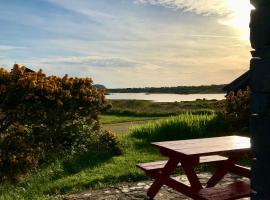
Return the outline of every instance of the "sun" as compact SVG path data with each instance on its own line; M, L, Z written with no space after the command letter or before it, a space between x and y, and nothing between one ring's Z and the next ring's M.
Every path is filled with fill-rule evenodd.
M230 12L230 13L226 19L222 20L222 23L233 27L239 32L241 38L244 39L248 39L249 37L249 30L250 14L251 10L255 8L249 3L249 0L224 0L227 7Z

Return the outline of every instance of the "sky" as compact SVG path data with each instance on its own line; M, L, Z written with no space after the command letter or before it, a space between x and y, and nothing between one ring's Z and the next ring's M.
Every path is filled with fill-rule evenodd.
M48 75L64 76L66 74L73 77L91 77L95 83L104 84L107 88L175 86L184 85L201 85L229 83L243 73L249 68L250 53L249 32L248 26L251 7L248 0L23 0L0 0L0 66L9 69L16 63L21 64L34 70L42 69Z

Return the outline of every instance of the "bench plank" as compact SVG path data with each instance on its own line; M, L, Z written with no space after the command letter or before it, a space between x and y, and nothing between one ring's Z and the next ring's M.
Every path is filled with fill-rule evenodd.
M235 165L231 170L230 168L230 172L238 175L241 176L249 178L251 178L251 169L248 167L241 166L239 165Z
M248 182L243 181L239 181L228 185L226 186L220 186L209 188L205 188L200 190L198 194L203 200L232 200L246 197L250 197L251 192L250 183Z
M157 161L155 162L143 163L135 165L139 168L147 172L157 170L159 170L163 168L167 162L168 161ZM227 157L216 155L212 156L204 156L200 157L200 161L199 162L200 164L207 163L220 162L224 161L228 159ZM181 163L179 163L178 166L179 168L181 165Z

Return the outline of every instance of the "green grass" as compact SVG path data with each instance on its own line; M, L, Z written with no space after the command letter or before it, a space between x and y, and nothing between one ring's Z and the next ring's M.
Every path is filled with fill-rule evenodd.
M131 134L133 137L142 139L149 142L156 141L160 141L180 139L187 139L196 138L211 137L221 135L225 133L226 127L223 117L215 114L208 115L206 114L196 115L188 113L177 116L167 118L151 123L149 123L143 126L134 127Z
M163 159L157 150L150 145L150 141L156 141L174 139L185 139L202 137L206 137L223 134L222 130L222 119L214 115L197 115L186 114L178 116L163 119L158 122L145 125L134 129L128 134L118 137L123 146L123 154L119 156L114 156L108 153L97 154L89 153L85 153L68 160L58 160L52 163L40 167L36 170L30 173L21 183L16 185L6 182L0 186L0 199L6 200L17 199L50 199L60 194L64 194L78 192L91 188L97 188L109 186L121 182L129 182L143 180L147 178L142 171L136 168L135 164L143 162L153 161Z
M155 117L147 116L149 117L145 116L147 117L141 116L127 116L111 115L101 115L100 118L101 124L103 124L117 123L126 122L139 121L152 120L156 120L162 118L160 117Z
M135 167L135 163L151 161L162 159L157 151L144 141L140 139L131 138L130 136L125 136L120 139L124 146L124 151L122 156L113 156L109 153L105 154L86 154L78 156L70 160L60 161L61 160L56 161L33 172L26 177L24 181L16 186L10 183L6 183L0 186L0 199L10 200L13 199L49 199L50 196L69 193L79 192L86 189L104 187L125 181L134 181L146 179L143 173Z
M183 102L163 103L149 101L143 100L111 100L112 108L106 113L111 115L132 116L166 116L177 115L189 112L195 114L206 114L204 113L210 114L214 112L223 112L224 110L225 100L220 101L212 100L199 100L187 102Z

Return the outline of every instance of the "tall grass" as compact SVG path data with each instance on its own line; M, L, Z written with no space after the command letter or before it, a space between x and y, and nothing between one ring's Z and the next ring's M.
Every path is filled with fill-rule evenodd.
M163 119L153 123L149 123L143 126L135 127L131 130L131 135L136 138L140 138L146 141L162 141L180 139L184 139L199 138L215 136L223 135L226 130L226 125L222 117L218 115L214 114L206 114L196 115L187 113L176 116Z

